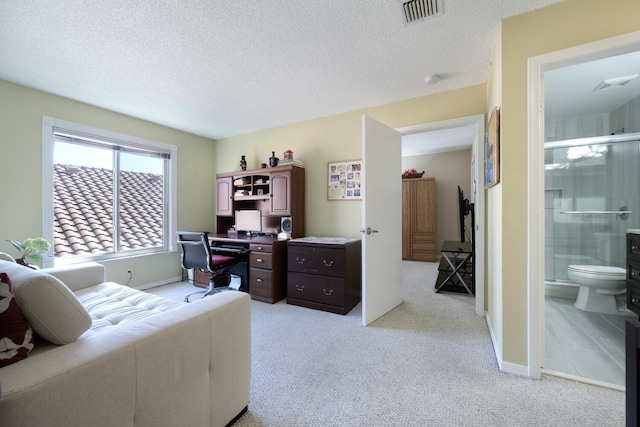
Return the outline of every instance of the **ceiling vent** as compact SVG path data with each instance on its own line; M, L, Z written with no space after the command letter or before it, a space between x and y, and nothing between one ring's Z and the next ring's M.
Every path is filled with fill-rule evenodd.
M633 75L615 78L607 79L603 81L594 88L594 91L598 91L616 88L621 87L638 77L638 73Z
M399 0L405 22L410 23L431 17L437 16L443 14L442 1L444 0Z

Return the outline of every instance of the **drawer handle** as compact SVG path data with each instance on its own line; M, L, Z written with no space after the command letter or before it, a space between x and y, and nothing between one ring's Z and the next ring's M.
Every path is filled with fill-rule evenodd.
M636 299L633 299L632 297L631 301L633 304L637 304L640 300Z
M303 291L305 286L303 285L296 284L296 286L295 284L297 290L299 291Z
M296 257L296 259L297 263L302 264L306 261L306 260L307 259L303 258Z
M631 273L631 277L640 277L640 272L636 271L632 271Z
M262 246L258 246L257 249L259 250L263 250L263 247Z
M332 260L328 262L325 260L323 260L324 265L327 267L331 267L333 265L334 261Z
M262 263L263 261L263 259L259 258L258 259L257 257L256 262Z
M640 250L640 246L632 245L631 247L631 251L633 252L637 252L638 250L639 248Z
M328 291L325 289L323 289L325 295L327 296L331 296L333 294L333 290L332 289Z
M264 279L258 278L257 277L256 282L261 283L264 281L262 280Z

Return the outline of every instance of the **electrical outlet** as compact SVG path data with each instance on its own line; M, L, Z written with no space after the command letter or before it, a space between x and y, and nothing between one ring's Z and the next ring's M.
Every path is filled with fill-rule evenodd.
M127 270L127 274L132 278L135 277L135 268L133 267L129 267Z

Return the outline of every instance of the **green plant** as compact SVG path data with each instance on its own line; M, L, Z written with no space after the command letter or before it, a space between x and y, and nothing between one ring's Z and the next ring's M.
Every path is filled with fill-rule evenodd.
M50 250L51 246L49 242L45 239L41 237L36 238L29 238L21 242L14 240L6 240L21 253L21 258L23 259L28 258L35 262L39 262L44 254Z

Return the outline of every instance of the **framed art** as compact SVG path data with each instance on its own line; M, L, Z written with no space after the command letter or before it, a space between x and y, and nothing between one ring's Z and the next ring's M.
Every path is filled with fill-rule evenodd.
M500 117L499 110L496 106L492 112L491 116L489 120L488 128L485 135L485 188L490 188L499 182L500 175L499 150Z
M363 171L363 162L360 160L353 160L349 161L328 162L328 191L327 196L328 200L361 200L363 187L362 175Z

